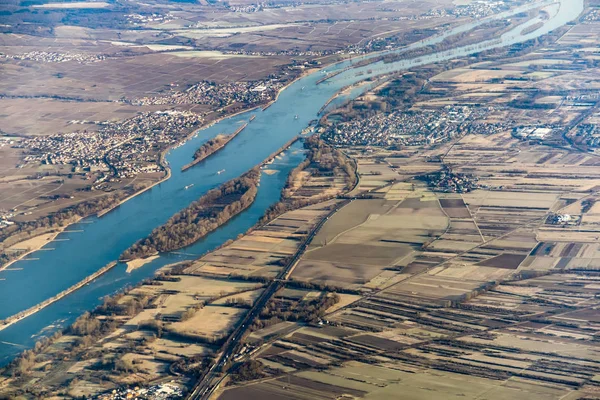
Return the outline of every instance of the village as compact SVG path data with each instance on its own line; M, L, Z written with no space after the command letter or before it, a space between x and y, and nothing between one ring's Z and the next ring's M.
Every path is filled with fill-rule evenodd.
M196 84L183 91L174 89L169 93L162 95L152 96L135 99L128 101L130 104L139 106L158 105L204 104L219 107L224 107L236 103L248 105L260 104L274 99L278 91L283 87L283 83L277 78L253 82L233 82L222 84L218 84L214 82L203 81Z
M158 400L179 399L183 394L181 388L171 383L165 383L163 384L159 384L145 388L137 386L130 388L125 387L114 389L111 391L94 397L94 400L127 400L131 399Z
M459 135L466 133L474 133L487 135L499 132L509 126L504 123L493 123L485 124L481 123L489 111L494 110L494 107L446 106L438 110L396 111L388 114L382 113L363 119L354 119L348 122L334 123L323 136L330 143L337 146L418 146L429 144L443 143Z
M0 58L29 61L48 63L59 63L73 61L80 63L85 63L98 62L106 59L106 56L102 54L90 54L70 52L58 52L36 51L31 51L12 55L0 53Z
M477 1L447 9L439 9L430 11L424 14L424 16L435 17L442 17L450 15L459 18L463 17L482 18L509 9L504 1Z
M52 165L63 164L73 166L73 172L107 173L112 170L113 178L128 178L142 172L156 172L164 169L158 163L158 153L179 141L203 120L200 116L191 112L171 111L161 111L157 112L145 112L119 123L105 122L98 132L91 132L86 130L65 134L35 137L21 141L17 146L25 149L27 154L24 158L25 163L33 162ZM95 183L108 179L109 175L102 173Z

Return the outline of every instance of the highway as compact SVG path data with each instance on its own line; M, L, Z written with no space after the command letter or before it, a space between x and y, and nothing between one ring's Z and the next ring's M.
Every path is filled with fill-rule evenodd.
M312 228L310 232L296 251L293 256L276 277L266 288L243 319L239 322L237 327L222 346L220 354L211 367L199 380L187 397L187 399L200 400L208 399L221 382L222 378L216 380L221 369L235 354L243 337L267 303L288 278L295 265L306 250L308 246L318 232L331 216L332 216L340 209L355 200L352 198L343 201L339 203Z

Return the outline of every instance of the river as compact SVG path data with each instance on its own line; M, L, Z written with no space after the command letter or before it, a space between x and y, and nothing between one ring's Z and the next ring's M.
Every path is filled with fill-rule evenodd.
M72 226L42 250L0 272L0 319L13 315L59 293L115 259L136 240L149 234L151 230L209 190L243 173L259 163L296 135L316 117L320 108L338 91L365 78L450 59L535 38L561 26L574 19L583 11L583 0L562 0L559 6L547 6L550 16L539 29L521 36L522 29L541 21L536 18L496 39L416 58L386 64L379 62L363 67L347 69L353 63L345 61L327 68L328 73L343 70L340 74L316 86L317 81L323 78L323 72L317 72L296 81L281 93L277 101L269 108L231 117L198 132L197 136L169 153L167 159L172 169L171 178L127 202L100 218L90 217ZM19 352L33 345L36 339L70 323L81 313L98 305L102 297L150 276L160 267L178 261L195 258L250 228L270 205L277 201L289 171L303 159L297 143L294 148L270 167L280 172L272 175L263 174L256 201L251 207L194 245L173 254L165 254L131 273L125 273L125 265L120 264L83 288L0 332L0 365L7 362ZM185 172L179 169L191 160L194 152L201 144L220 133L232 133L253 115L257 117L220 152ZM488 21L484 19L467 24L399 50L386 52L398 53L437 43L450 35L470 29ZM549 2L544 1L529 4L511 12L499 14L493 18L504 18ZM357 59L364 59L377 55L366 55ZM193 184L188 190L183 187ZM352 96L360 94L354 90Z

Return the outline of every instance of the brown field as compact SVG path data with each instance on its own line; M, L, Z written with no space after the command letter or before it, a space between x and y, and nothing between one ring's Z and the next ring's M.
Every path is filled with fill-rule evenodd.
M21 96L34 96L53 95L107 101L114 101L124 97L130 98L147 96L160 93L176 85L184 88L201 80L222 82L255 80L264 77L282 65L288 63L290 59L283 57L275 57L264 60L260 58L245 58L243 63L234 58L222 60L207 58L188 59L169 55L165 52L155 54L145 54L117 59L110 59L90 64L65 63L33 65L29 67L8 64L3 66L4 82L0 87L3 93Z
M3 111L0 117L3 127L3 131L12 135L23 135L27 136L46 135L61 133L68 133L79 130L95 131L98 126L92 122L97 121L101 122L123 120L131 117L143 110L139 107L133 106L122 103L110 102L80 102L76 103L44 98L18 99L0 98L0 107ZM158 106L148 106L144 111L158 110L165 108ZM71 123L71 121L88 121L91 123Z
M526 255L512 254L506 254L506 253L481 262L478 264L482 266L487 266L499 268L512 269L517 269L522 261L525 259Z
M447 224L446 218L442 212L437 201L424 201L419 197L411 197L402 201L368 200L356 200L343 209L328 221L312 242L309 250L294 271L293 278L310 280L344 286L366 284L381 273L387 267L392 267L402 261L426 241L427 236L443 230ZM375 284L376 287L388 281L394 275L390 276Z
M170 328L174 332L202 336L204 337L212 335L219 337L224 335L232 328L234 323L246 312L240 309L230 307L208 306L197 312L191 319L186 321L173 323Z
M356 200L331 217L330 219L317 234L311 243L311 247L314 248L318 246L322 246L326 243L331 241L341 234L365 222L373 214L384 214L390 210L394 203L383 200L375 199L373 200Z
M187 270L192 274L213 274L227 276L233 273L245 275L266 276L273 276L277 274L281 267L278 262L295 251L300 242L301 238L310 227L317 223L318 219L327 212L330 206L337 201L333 200L328 202L287 213L229 245L215 251L203 257Z
M580 151L563 142L560 129L576 119L591 106L579 106L565 97L600 86L596 69L579 62L559 43L523 56L477 63L449 70L431 79L413 107L435 109L443 105L485 104L490 110L480 126L507 121L506 127L494 134L468 134L445 143L398 150L356 147L347 151L357 158L360 179L356 194L406 178L367 194L373 198L354 200L327 221L293 271L292 278L313 284L326 284L355 292L341 294L339 303L321 312L313 322L274 320L251 332L245 344L249 352L238 357L241 362L256 358L263 366L264 378L222 386L216 397L223 399L329 399L333 398L406 399L568 399L597 397L600 372L600 348L596 341L600 260L598 206L583 214L583 200L597 200L600 161L592 152ZM106 352L140 363L138 376L147 380L167 376L166 366L175 361L214 355L218 347L207 342L224 337L248 309L227 304L228 299L256 300L263 284L235 280L235 275L275 277L312 227L339 201L334 200L287 213L243 237L193 262L180 275L130 291L119 300L122 307L144 298L150 305L135 315L119 316L124 325L85 350L86 358L58 364L79 380L70 389L92 392L101 375L90 366ZM420 10L431 3L350 4L338 14L349 17L345 22L298 22L299 18L332 16L334 5L286 7L267 13L237 13L224 25L187 15L155 28L189 37L205 37L207 45L225 49L239 41L244 49L286 48L312 41L314 50L323 46L339 47L393 30L412 29L414 22L388 21L380 24L353 18L361 8L364 18L378 18L382 7ZM123 61L136 75L148 72L149 80L125 85L129 71L120 72L97 93L157 91L169 84L167 76L154 76L182 71L182 78L225 71L220 79L248 79L244 68L261 58L228 58L177 50L180 54L140 54ZM440 169L441 158L453 171L475 176L480 187L468 193L445 193L411 177ZM265 314L291 303L319 298L324 293L316 286L305 290L284 281ZM74 84L95 70L99 81L109 81L102 62L90 68L65 64L64 84ZM542 144L512 136L514 126L550 125ZM584 37L594 24L572 27L560 42L592 48L597 39ZM317 186L337 187L341 181L320 178L309 181L301 195L311 196ZM577 218L568 226L548 224L550 213L568 213ZM139 325L149 320L161 321L166 336L154 338L150 327L141 330ZM32 374L36 384L50 381L39 361ZM109 371L102 382L130 383L131 376L118 376ZM73 337L55 342L49 351L55 352L80 339ZM531 99L539 108L517 107L532 92L540 95ZM67 28L58 33L77 37L86 31ZM148 32L124 32L127 42ZM206 21L207 32L185 25ZM596 52L587 49L580 58L588 60ZM58 88L58 79L51 78L48 87ZM285 57L273 57L271 68ZM188 69L183 64L198 63Z
M600 33L600 23L596 22L580 24L572 28L560 39L559 43L566 45L577 45L592 46L600 44L598 40L598 33Z
M270 382L294 382L294 376L306 379L300 387L293 385L287 387L295 398L302 395L304 388L325 384L343 388L347 395L361 391L364 398L387 398L400 391L409 399L428 399L437 390L446 398L477 398L484 391L487 398L558 399L575 389L583 397L594 388L581 385L593 378L600 362L597 347L580 328L597 321L588 306L594 297L595 278L587 278L574 290L570 284L582 278L575 275L552 275L498 286L495 291L480 295L464 303L470 307L461 309L441 308L425 301L430 297L420 294L419 303L409 302L402 290L387 290L346 310L337 312L328 319L347 328L352 327L355 331L335 340L319 333L323 328L295 333L279 340L282 346L301 346L304 362L317 357L344 364L323 370L298 371L300 359L293 356L299 352L281 350L262 353L260 360L266 365L289 366L278 381L267 380L226 390L220 398L228 398L250 388L268 398L282 396L281 388ZM544 323L501 321L502 316L518 314L523 318L533 318L560 305L542 301L551 298L572 305L582 311L563 310ZM430 338L458 334L460 338L431 343ZM378 334L370 332L375 328L384 330ZM454 285L466 287L464 280ZM468 334L477 329L481 334ZM378 360L373 363L373 350Z

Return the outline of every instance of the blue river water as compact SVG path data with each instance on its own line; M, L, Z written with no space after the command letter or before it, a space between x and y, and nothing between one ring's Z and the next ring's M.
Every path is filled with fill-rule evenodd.
M243 173L258 164L292 138L316 118L321 107L341 89L366 78L430 63L442 61L535 38L565 24L578 16L583 9L583 0L561 0L554 8L542 27L526 35L521 35L524 25L495 39L430 55L388 63L378 62L365 67L352 68L352 62L346 61L327 68L327 72L344 71L338 75L316 86L325 72L313 73L291 84L271 107L231 117L202 130L183 145L170 151L166 157L172 169L171 178L127 202L100 218L92 217L72 226L44 249L29 256L30 260L19 261L0 274L0 319L13 315L57 294L114 260L133 243L211 189ZM6 363L22 350L32 346L38 338L70 323L85 310L90 310L100 303L102 297L149 277L160 267L178 261L195 258L244 232L253 225L269 206L277 201L289 171L304 158L297 143L286 155L271 165L278 173L271 175L263 174L256 201L251 207L194 245L175 253L162 255L157 259L130 273L120 264L81 289L0 332L0 365ZM232 133L253 115L257 117L220 152L185 172L179 169L191 160L195 150L204 142L220 133ZM470 29L488 20L480 20L456 28L396 52L434 44L453 34ZM529 3L517 10L494 17L503 18L548 2ZM353 91L352 96L358 95L359 91ZM183 187L193 184L188 190Z

